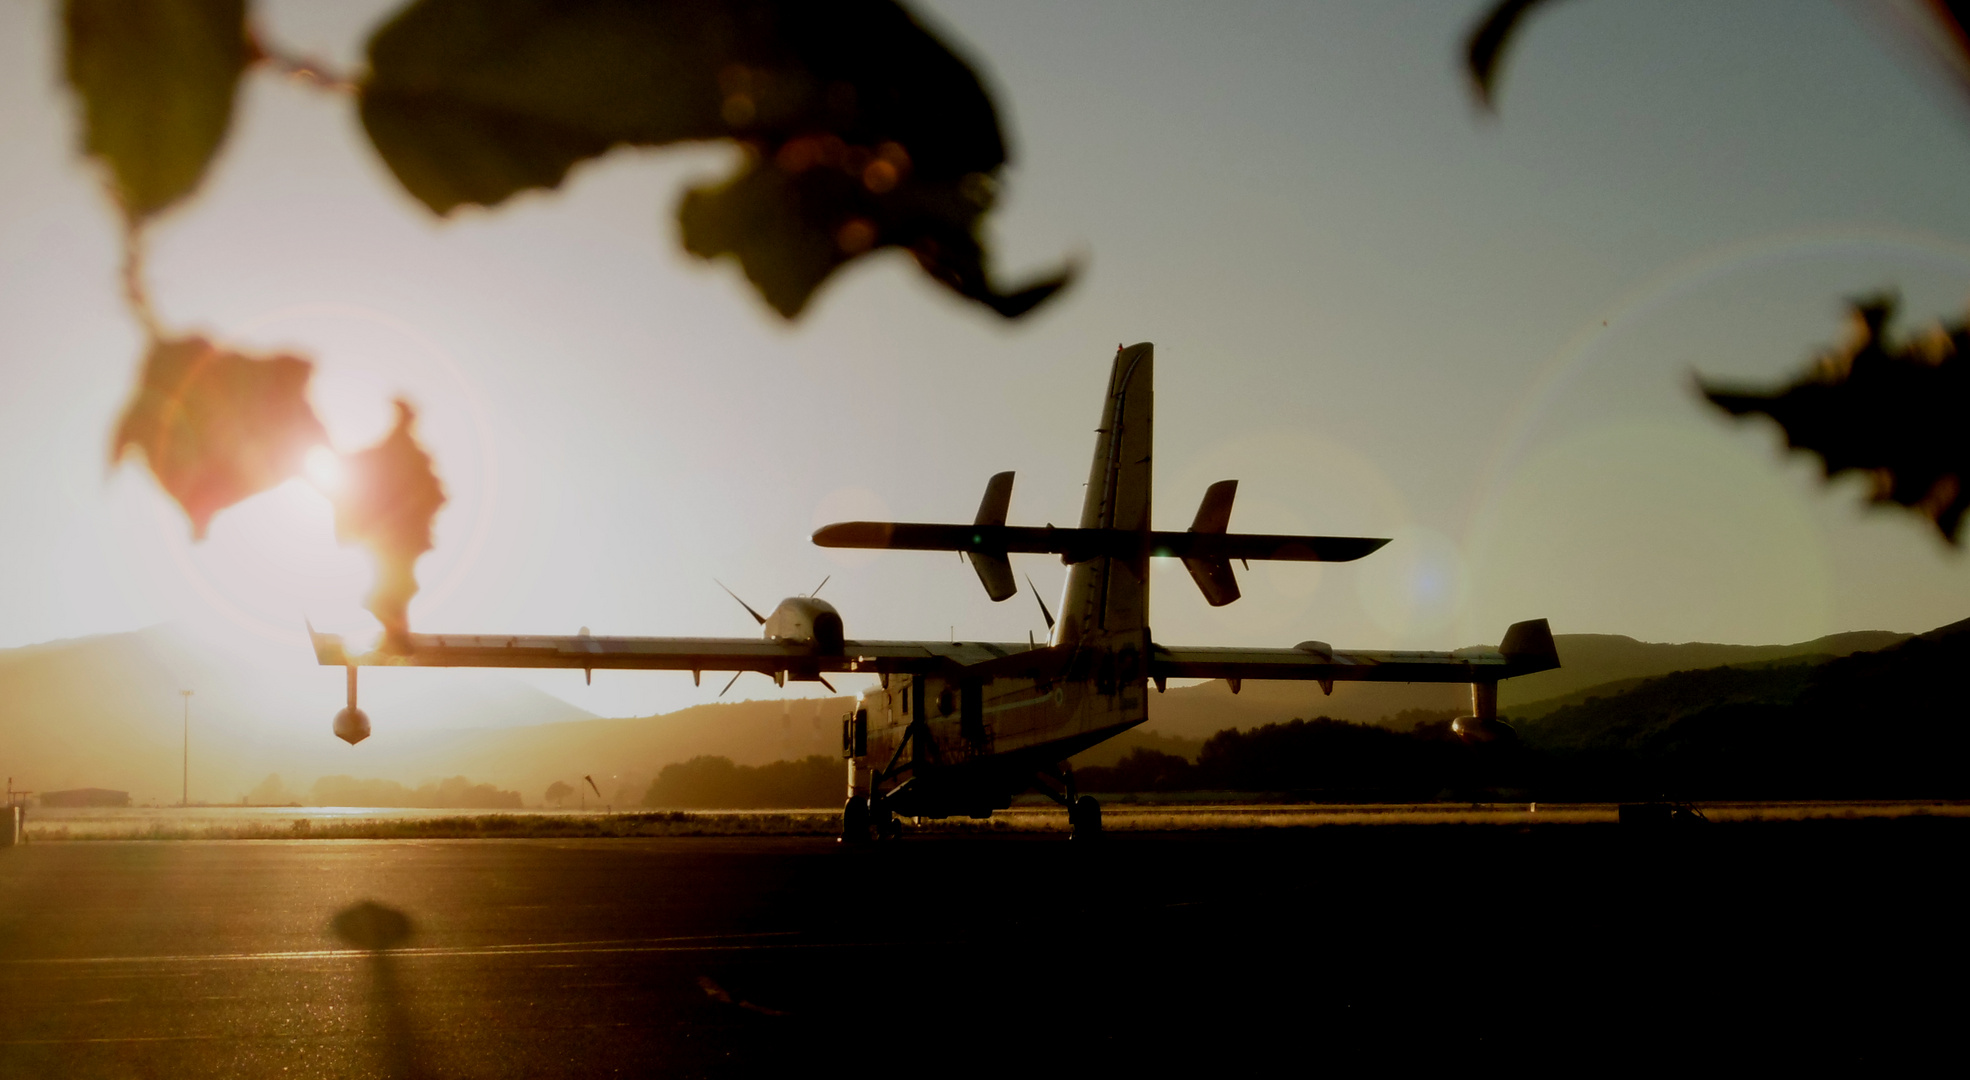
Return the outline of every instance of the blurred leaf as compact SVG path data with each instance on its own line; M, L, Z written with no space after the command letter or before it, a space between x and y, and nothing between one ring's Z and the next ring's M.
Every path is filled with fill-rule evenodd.
M1970 357L1970 324L1957 323L1912 342L1890 340L1887 332L1897 301L1883 296L1854 304L1854 334L1849 346L1823 354L1808 373L1775 393L1702 382L1701 389L1710 401L1734 415L1766 414L1779 423L1792 447L1817 453L1829 478L1847 471L1867 472L1873 480L1872 501L1909 507L1929 518L1948 542L1959 543L1961 523L1970 506Z
M1970 0L1877 0L1868 6L1927 54L1944 74L1955 82L1958 90L1970 95ZM1531 10L1551 0L1498 0L1466 38L1466 70L1479 105L1488 110L1495 108L1497 81L1501 73L1504 53Z
M406 401L396 401L397 425L379 445L343 457L343 478L335 498L336 532L342 543L358 543L368 548L376 564L376 583L365 605L385 627L385 648L400 652L408 649L407 604L418 589L413 568L418 557L432 548L432 523L446 499L427 452L417 444L413 434L415 414Z
M1500 0L1471 32L1466 43L1466 68L1479 104L1487 109L1495 108L1495 91L1505 49L1529 12L1550 0Z
M361 90L363 122L381 156L410 193L441 215L463 204L495 205L522 189L556 187L572 166L615 147L733 138L749 151L736 176L690 193L678 211L686 249L703 257L733 256L776 311L793 318L835 267L880 247L907 247L938 281L1009 316L1023 313L1064 285L1067 275L1008 295L991 286L976 229L990 207L1006 152L993 105L974 72L892 0L846 0L825 4L780 0L417 0L380 29L370 41L371 71Z
M67 79L82 101L85 152L107 164L119 202L131 222L140 222L193 191L227 132L238 78L252 58L245 25L245 0L66 0L65 15Z
M136 393L126 408L113 442L112 460L121 460L133 447L141 450L154 476L190 516L194 537L203 539L213 513L296 475L309 448L327 443L326 434L305 398L313 364L306 360L285 355L259 359L223 350L200 337L155 342L147 356Z
M1876 0L1868 6L1868 12L1918 50L1945 77L1954 83L1959 94L1970 95L1970 35L1966 35L1966 18L1970 18L1970 3L1965 0Z

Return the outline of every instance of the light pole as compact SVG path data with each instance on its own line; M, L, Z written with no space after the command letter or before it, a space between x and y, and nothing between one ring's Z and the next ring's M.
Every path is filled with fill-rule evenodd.
M184 700L184 714L183 723L184 737L182 789L181 794L181 807L188 807L188 771L189 749L189 702L194 692L187 689L179 691Z

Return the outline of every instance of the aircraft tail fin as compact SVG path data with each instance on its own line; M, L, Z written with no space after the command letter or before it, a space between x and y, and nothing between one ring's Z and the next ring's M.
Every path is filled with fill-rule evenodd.
M1526 674L1560 667L1560 661L1548 621L1544 618L1513 623L1508 629L1498 649L1515 670L1513 674Z
M1136 636L1146 630L1148 611L1148 568L1153 438L1153 345L1142 343L1118 349L1112 366L1080 521L1080 529L1142 534L1133 552L1104 555L1074 564L1070 569L1060 618L1053 637L1055 645L1095 638Z

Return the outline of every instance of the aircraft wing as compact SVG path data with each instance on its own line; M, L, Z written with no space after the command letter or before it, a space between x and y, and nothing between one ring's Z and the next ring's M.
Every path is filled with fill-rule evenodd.
M1323 642L1307 641L1291 648L1183 647L1153 646L1148 666L1153 679L1182 678L1276 680L1438 682L1462 683L1489 682L1561 666L1547 623L1544 619L1513 624L1498 648L1465 648L1449 652L1337 650Z
M499 667L716 671L752 671L766 674L855 672L882 673L927 673L991 661L1030 650L1026 643L913 641L845 641L840 652L819 652L810 644L783 643L757 638L717 638L435 634L411 634L408 652L350 651L340 636L309 629L319 664L332 666Z

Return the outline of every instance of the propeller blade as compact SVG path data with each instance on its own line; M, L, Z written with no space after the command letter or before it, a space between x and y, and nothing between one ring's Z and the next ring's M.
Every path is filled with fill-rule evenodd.
M763 625L766 619L729 589L716 579L714 579L715 583L738 603L755 619L756 623Z
M1046 628L1050 634L1055 624L1054 618L1044 602L1039 590L1034 586L1029 574L1027 576L1029 587L1032 591L1041 610Z
M744 672L736 672L732 678L722 690L718 696L722 698L726 692L730 690L737 680Z
M598 799L602 798L598 788L590 775L584 775L583 780L587 782L590 788L596 792Z
M828 574L819 585L807 595L811 598L818 596L818 594L825 586L831 578L831 574Z

